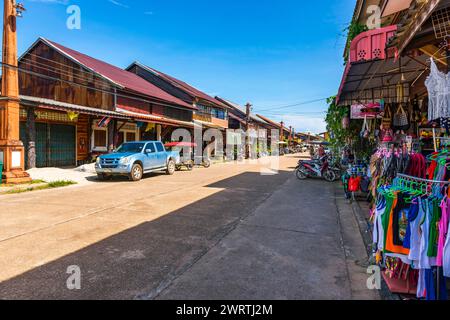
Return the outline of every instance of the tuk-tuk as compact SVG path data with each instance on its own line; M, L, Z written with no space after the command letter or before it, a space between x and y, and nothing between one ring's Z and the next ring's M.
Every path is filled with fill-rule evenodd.
M171 142L165 144L166 149L174 151L178 151L180 154L181 162L177 166L177 170L179 170L183 167L190 171L192 170L195 164L194 157L194 148L197 147L197 143L186 142ZM202 156L201 165L206 168L210 167L211 163L208 159L204 160ZM183 152L187 149L190 154L191 155L183 156Z
M193 169L194 165L194 161L192 159L193 148L197 146L195 143L181 142L169 142L171 143L166 143L165 146L166 150L176 151L179 152L180 156L180 163L176 163L176 168L179 172L184 166L189 172ZM190 153L189 157L184 157L183 153L186 149L187 147Z

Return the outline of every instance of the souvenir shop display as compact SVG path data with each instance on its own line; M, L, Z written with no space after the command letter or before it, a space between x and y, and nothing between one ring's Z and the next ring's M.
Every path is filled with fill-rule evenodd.
M365 194L369 193L370 179L367 174L367 165L359 161L358 163L353 165L349 165L346 173L342 177L342 181L344 189L345 194L347 199L355 200L356 193L361 192Z
M373 226L373 252L375 259L384 269L383 276L391 292L410 294L414 293L419 299L436 300L447 300L448 296L446 285L446 278L450 277L450 235L448 231L450 219L450 154L447 148L429 155L426 160L421 154L396 155L391 153L392 160L396 157L397 161L389 161L401 165L395 173L388 172L388 177L379 177L385 180L377 185L375 205L371 211L371 216L370 220ZM407 165L401 163L405 158L409 158ZM370 167L377 174L379 169Z

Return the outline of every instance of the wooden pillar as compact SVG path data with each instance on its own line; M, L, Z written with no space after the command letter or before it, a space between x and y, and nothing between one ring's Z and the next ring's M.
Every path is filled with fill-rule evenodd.
M109 153L113 152L116 146L115 145L115 137L117 129L117 123L116 119L113 119L108 123L107 127L108 137L108 153Z
M157 124L156 127L156 140L161 141L162 141L162 137L163 138L161 134L162 132L162 126L161 124Z
M26 148L27 156L27 160L26 169L36 168L36 130L35 119L36 121L35 109L32 107L27 107L27 121L26 130L27 140L26 138L27 144Z
M20 183L29 182L32 180L25 171L24 155L25 152L23 144L20 140L19 131L20 122L19 117L19 95L17 49L16 16L16 4L15 0L4 0L3 38L2 49L2 98L0 101L0 152L4 166L2 178L6 183Z

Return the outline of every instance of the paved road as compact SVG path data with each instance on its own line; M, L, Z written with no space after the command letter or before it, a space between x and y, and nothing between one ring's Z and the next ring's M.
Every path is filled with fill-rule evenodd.
M278 175L261 175L257 164L236 165L220 164L210 168L178 173L174 176L154 175L138 183L123 181L105 182L87 186L14 195L0 196L0 298L81 299L363 299L376 299L378 294L365 289L365 268L360 266L366 255L356 223L348 206L335 196L335 186L318 180L299 182L291 172L299 156L281 157L281 169ZM80 290L67 290L67 266L78 265L82 274Z

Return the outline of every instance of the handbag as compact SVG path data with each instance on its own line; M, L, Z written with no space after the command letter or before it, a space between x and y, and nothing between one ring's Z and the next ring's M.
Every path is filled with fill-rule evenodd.
M360 185L361 177L351 177L348 182L348 190L351 192L358 192L360 189Z
M369 127L367 119L367 116L365 116L361 132L360 133L361 138L368 138L370 133Z
M400 104L398 109L395 115L394 114L393 125L395 129L405 131L409 129L409 124L408 115L401 104Z
M391 127L392 123L392 117L389 105L386 105L384 115L382 119L382 125L387 128Z

